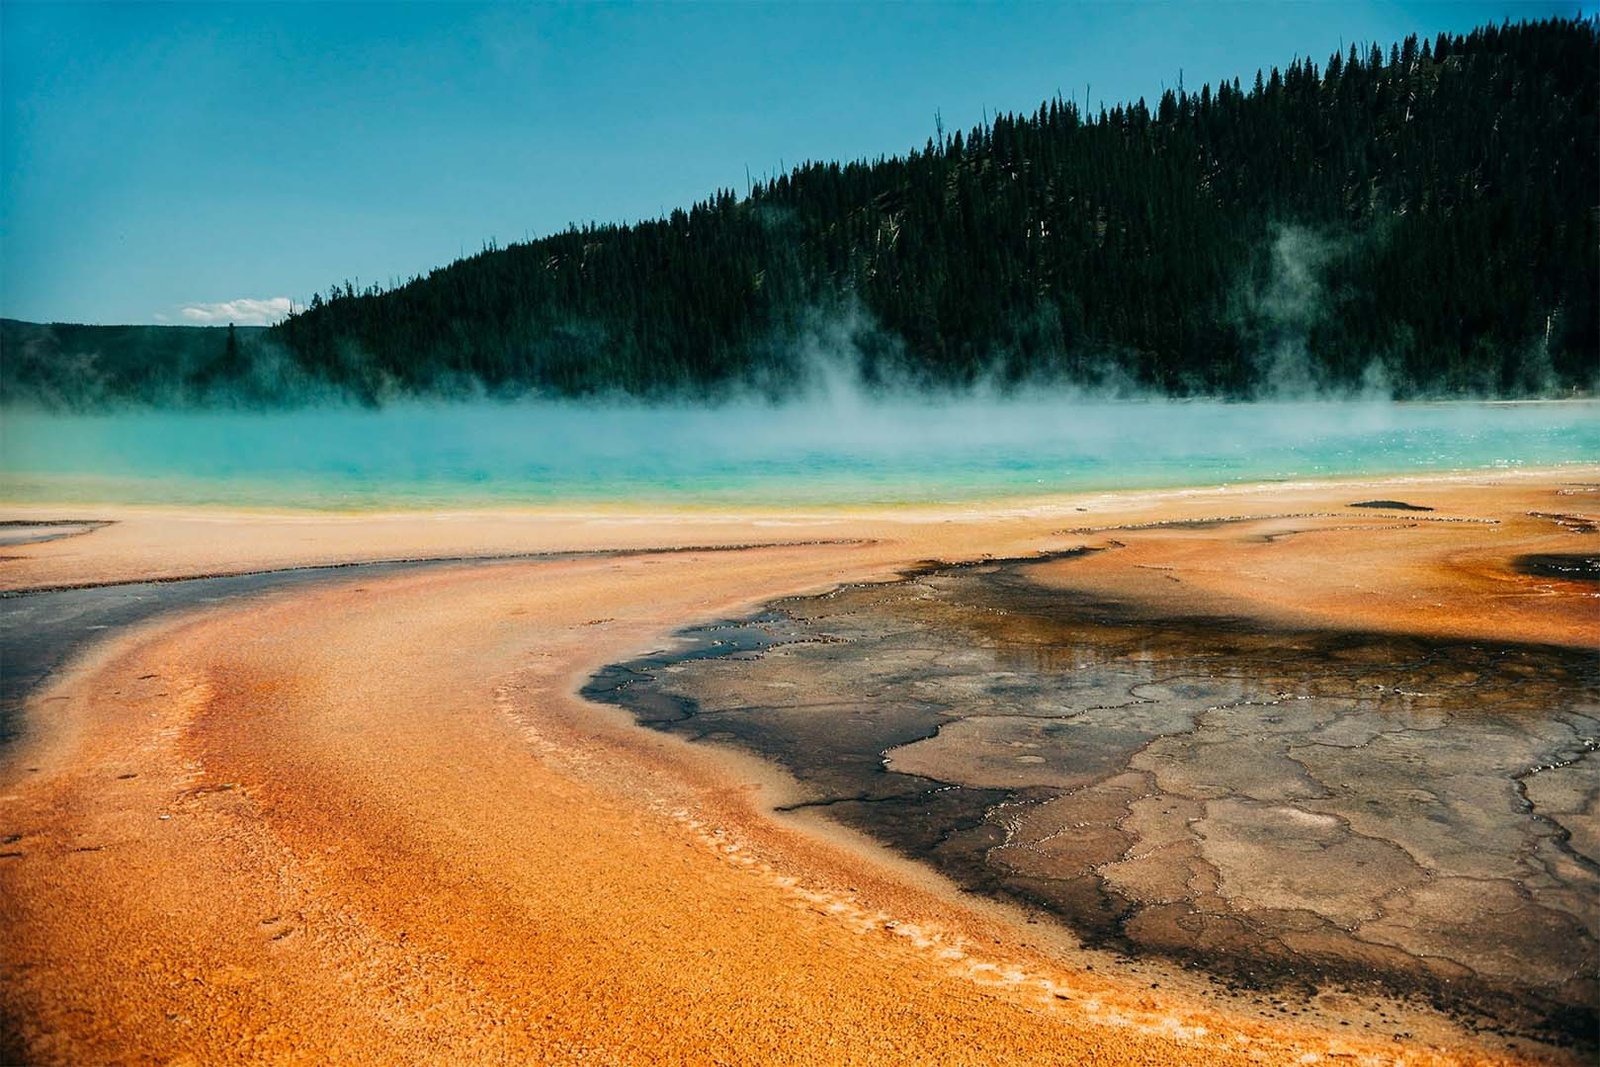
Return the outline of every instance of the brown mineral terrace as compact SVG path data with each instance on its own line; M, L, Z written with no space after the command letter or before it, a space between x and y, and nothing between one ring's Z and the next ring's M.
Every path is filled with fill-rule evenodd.
M492 565L458 561L398 572L329 569L326 583L159 616L88 647L27 699L21 738L0 754L0 1060L49 1063L1467 1063L1570 1059L1573 1054L1475 1035L1420 1007L1373 1004L1329 994L1315 1010L1286 1021L1219 994L1201 977L1078 948L1063 930L961 892L937 876L815 816L774 813L793 790L779 771L746 757L642 729L620 710L584 702L576 691L601 667L661 647L687 624L750 612L772 598L889 576L920 562L1119 546L1050 576L1067 587L1193 613L1593 648L1600 638L1593 583L1527 572L1518 559L1593 553L1600 469L1120 494L942 507L779 513L264 514L112 508L0 508L11 523L72 522L71 535L7 544L0 588L17 591L369 561L531 555ZM1403 501L1431 512L1349 507L1370 500Z

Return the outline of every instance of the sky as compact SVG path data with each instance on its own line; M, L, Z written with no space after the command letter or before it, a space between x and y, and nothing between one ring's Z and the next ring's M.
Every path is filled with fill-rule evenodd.
M1579 13L1578 4L1538 2L1008 3L963 4L691 3L530 5L273 3L91 5L0 1L0 316L31 320L103 323L266 323L339 281L390 285L496 242L501 245L565 229L568 224L646 219L767 175L809 159L854 159L899 154L927 142L940 115L947 130L967 129L998 111L1030 111L1055 94L1105 105L1236 76L1248 85L1257 70L1360 43L1467 30L1481 23Z

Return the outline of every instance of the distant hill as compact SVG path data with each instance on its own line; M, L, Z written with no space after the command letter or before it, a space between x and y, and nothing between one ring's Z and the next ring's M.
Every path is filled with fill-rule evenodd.
M0 318L0 403L29 403L60 409L91 409L125 401L159 404L207 403L241 393L260 371L262 343L268 331L264 327L106 326L68 324L39 324ZM266 390L268 403L285 398L283 390Z
M388 291L337 286L264 336L257 350L280 360L274 373L254 375L250 396L288 398L288 380L325 383L369 401L398 393L447 394L469 388L571 395L714 396L748 388L778 395L797 387L816 358L855 366L867 382L935 387L1068 381L1185 394L1241 396L1309 390L1387 389L1399 395L1550 395L1593 387L1600 361L1600 134L1600 58L1595 21L1554 19L1359 49L1238 80L1091 113L1063 98L969 131L939 135L903 158L805 164L740 196L728 190L666 218L627 226L589 226L466 258ZM199 343L168 378L191 382L200 359ZM145 390L137 375L119 370L111 379Z

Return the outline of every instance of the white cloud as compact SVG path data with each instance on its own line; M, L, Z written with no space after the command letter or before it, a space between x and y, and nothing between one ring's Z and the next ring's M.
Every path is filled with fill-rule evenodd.
M183 305L180 309L181 316L188 322L201 325L232 323L239 325L269 325L282 319L290 313L292 303L288 297L275 297L266 299L243 298L215 303L198 303Z

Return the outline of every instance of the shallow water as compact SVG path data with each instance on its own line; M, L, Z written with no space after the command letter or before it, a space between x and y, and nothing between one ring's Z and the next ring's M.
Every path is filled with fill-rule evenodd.
M1207 968L1231 983L1290 996L1332 983L1424 999L1478 1027L1592 1045L1600 1000L1600 771L1600 662L1576 651L1350 634L1271 631L1228 621L1170 620L1064 594L1034 581L1035 560L935 568L900 581L781 601L759 616L686 631L682 647L601 672L586 693L630 708L646 724L694 739L742 746L786 766L824 814L937 867L965 886L1048 910L1093 944Z
M119 581L75 587L0 592L0 753L17 740L24 728L24 704L58 669L97 643L141 623L192 609L211 607L337 581L362 582L417 569L441 566L484 566L597 557L625 557L644 550L617 550L537 552L466 558L450 557L312 565L254 572L145 581ZM711 552L737 550L709 546L692 551ZM56 530L73 529L84 524L61 524Z
M228 504L242 506L368 508L644 501L686 506L921 502L1285 479L1600 462L1600 402L1493 404L1095 402L1048 396L1029 399L871 402L848 396L780 407L748 403L709 408L533 403L398 404L381 410L329 407L277 412L148 412L63 416L8 410L0 421L0 500L22 501Z
M258 573L154 582L129 582L0 596L0 648L4 648L4 664L0 671L0 752L16 741L23 727L23 707L28 697L66 662L104 638L151 619L189 609L216 605L327 581L339 573L351 579L377 577L422 564L384 563L353 565L347 568L309 567Z

